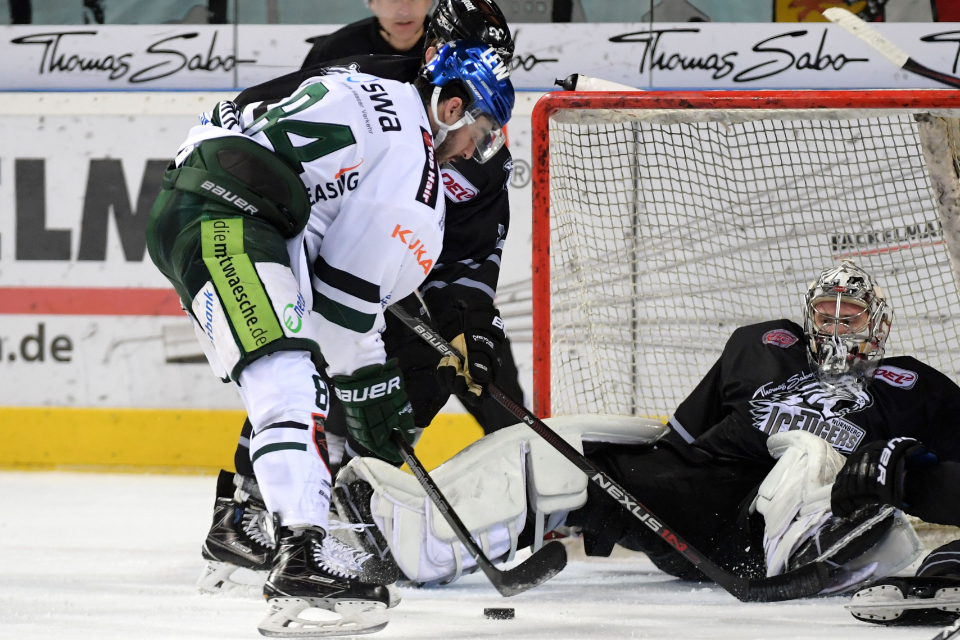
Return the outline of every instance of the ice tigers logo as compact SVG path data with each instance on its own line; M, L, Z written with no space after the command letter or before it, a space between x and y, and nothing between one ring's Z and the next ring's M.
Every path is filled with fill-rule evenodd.
M813 373L793 375L783 384L768 383L757 389L750 404L754 427L770 435L781 431L796 430L807 431L823 439L841 452L852 452L864 438L865 431L842 416L864 410L873 404L873 399L866 389L854 387L829 390L820 385Z

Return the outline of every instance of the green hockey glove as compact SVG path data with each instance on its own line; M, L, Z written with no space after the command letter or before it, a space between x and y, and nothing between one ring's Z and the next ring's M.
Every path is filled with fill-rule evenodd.
M360 368L351 376L334 376L335 390L345 409L348 430L355 440L375 455L394 464L403 463L399 453L390 441L390 435L393 430L399 431L407 442L412 444L415 437L414 417L412 407L404 388L404 382L396 359L391 359L382 365L372 365Z

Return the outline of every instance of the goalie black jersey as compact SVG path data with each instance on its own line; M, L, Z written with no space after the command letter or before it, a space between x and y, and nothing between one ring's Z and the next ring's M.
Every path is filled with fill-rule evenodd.
M719 360L678 408L669 423L684 440L720 455L740 457L768 456L763 445L767 436L781 431L805 430L823 439L846 456L862 445L899 436L913 437L933 450L941 461L960 461L960 387L942 373L910 356L884 358L871 383L861 389L828 390L819 384L808 361L804 334L800 326L787 319L740 327L730 337Z

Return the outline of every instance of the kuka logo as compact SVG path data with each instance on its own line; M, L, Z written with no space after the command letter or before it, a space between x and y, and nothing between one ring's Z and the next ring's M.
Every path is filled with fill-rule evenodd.
M424 275L428 275L433 265L433 260L428 258L423 257L427 251L425 247L419 239L413 241L412 244L408 242L406 235L413 233L412 230L403 230L398 223L390 237L399 238L410 250L415 252L415 257L418 263L424 270Z

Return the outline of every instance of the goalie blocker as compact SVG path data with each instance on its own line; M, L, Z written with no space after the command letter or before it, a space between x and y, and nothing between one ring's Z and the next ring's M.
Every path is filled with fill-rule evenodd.
M839 590L897 571L915 559L921 547L903 516L877 518L877 510L855 514L848 526L838 528L829 516L829 489L843 459L814 435L793 432L771 438L770 453L780 458L753 498L726 518L721 507L730 500L717 491L739 481L731 466L710 464L701 459L679 466L676 448L660 439L669 429L657 421L623 416L578 415L550 419L546 422L577 449L590 451L645 451L642 466L608 465L605 471L629 489L644 483L638 498L657 505L656 512L685 526L676 528L693 544L707 549L738 574L759 577L797 568L787 561L795 556L811 562L810 545L824 543L836 550L838 563L830 589ZM432 475L489 558L508 562L521 547L539 548L546 533L565 523L607 535L587 535L587 552L592 555L607 555L615 542L646 553L662 568L681 577L704 579L695 569L691 570L649 527L621 516L622 510L612 499L589 484L586 477L522 424L487 436L436 469ZM343 517L364 512L406 577L419 584L446 584L477 568L418 483L408 474L373 458L356 458L338 475L337 507ZM756 484L758 476L748 471L742 481ZM362 500L365 504L347 504L348 499Z

